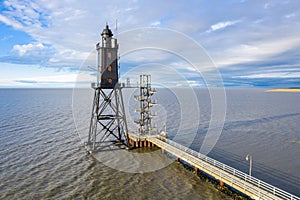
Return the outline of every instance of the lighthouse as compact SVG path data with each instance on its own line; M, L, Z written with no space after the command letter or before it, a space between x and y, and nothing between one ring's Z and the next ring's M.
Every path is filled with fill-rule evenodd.
M122 89L119 83L118 76L118 46L117 39L113 37L113 34L108 25L106 25L101 34L101 41L96 45L97 55L97 83L92 83L92 87L94 90L94 96L93 105L90 124L87 145L91 152L100 150L105 142L110 141L115 141L123 144L129 148L128 133L124 104L122 93Z

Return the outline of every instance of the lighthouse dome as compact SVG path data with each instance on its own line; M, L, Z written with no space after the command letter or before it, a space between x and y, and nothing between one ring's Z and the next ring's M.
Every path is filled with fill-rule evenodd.
M104 30L103 28L103 31L101 35L101 36L106 37L112 37L113 35L112 31L110 30L108 25L107 24Z

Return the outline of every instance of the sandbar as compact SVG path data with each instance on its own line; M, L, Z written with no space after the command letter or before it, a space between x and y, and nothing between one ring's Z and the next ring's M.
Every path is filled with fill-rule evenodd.
M300 88L280 88L276 89L271 89L265 91L267 92L300 92Z

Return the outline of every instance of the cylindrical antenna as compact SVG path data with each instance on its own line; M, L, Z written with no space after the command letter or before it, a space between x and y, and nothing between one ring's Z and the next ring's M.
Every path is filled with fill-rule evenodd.
M117 37L118 33L117 35L118 27L118 20L116 18L115 25L115 35L116 39Z

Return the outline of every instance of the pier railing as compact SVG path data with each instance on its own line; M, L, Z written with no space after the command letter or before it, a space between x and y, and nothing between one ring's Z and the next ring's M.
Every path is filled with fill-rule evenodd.
M237 185L245 190L247 190L259 197L264 196L266 199L267 195L262 193L261 190L255 189L257 188L261 189L278 197L282 199L291 200L300 200L300 197L298 197L281 189L274 186L254 177L247 174L227 165L209 157L184 146L173 141L160 136L156 137L172 146L200 159L211 165L206 164L202 162L197 163L198 165L210 170L214 173L219 175L220 177L225 178L232 181L232 185L233 184ZM232 176L229 176L228 173L230 174L243 180L243 181L236 180L238 179L233 180ZM250 183L257 187L251 187L251 185L246 185L245 182ZM216 168L212 168L211 166L212 165ZM272 199L274 198L269 198Z

